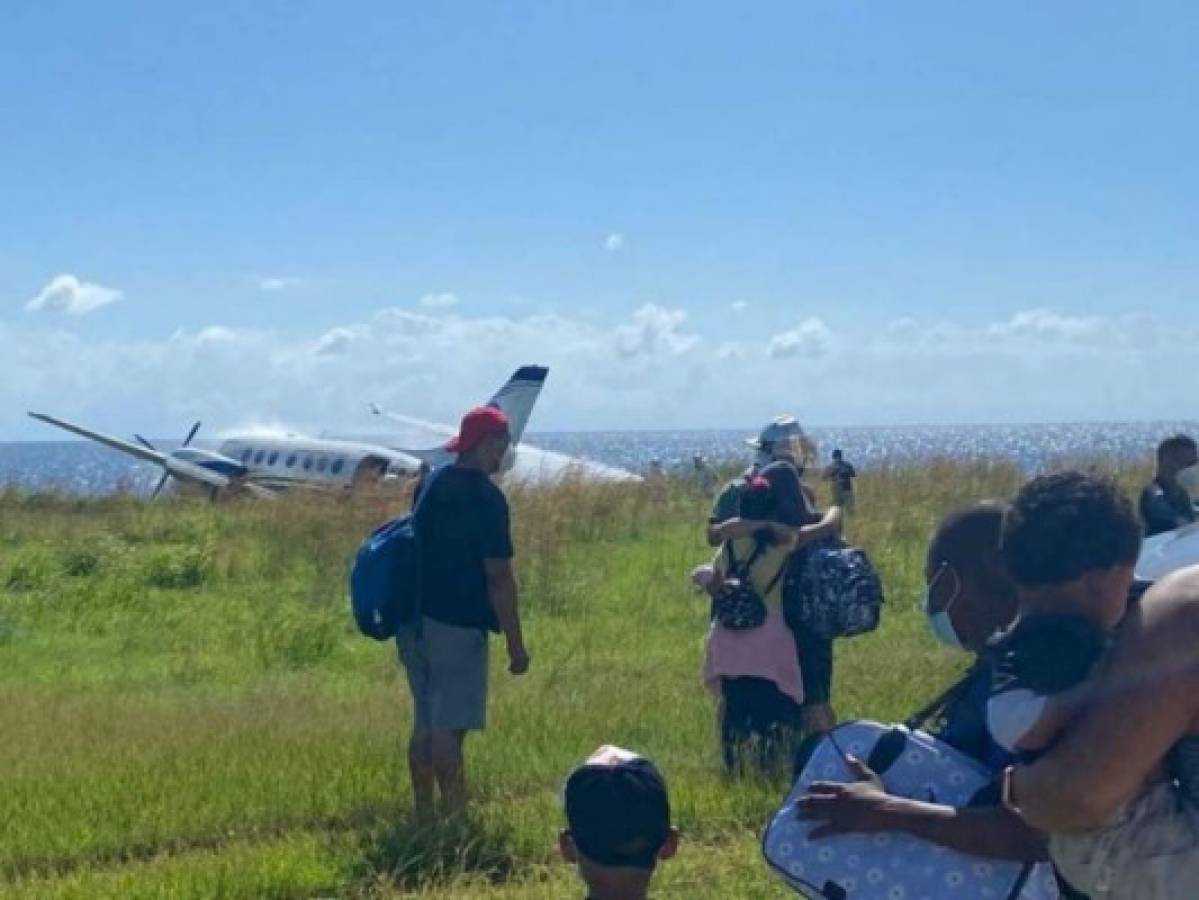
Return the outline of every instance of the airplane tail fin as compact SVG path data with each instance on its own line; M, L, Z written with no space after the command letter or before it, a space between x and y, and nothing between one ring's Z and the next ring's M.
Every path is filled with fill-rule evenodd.
M510 433L514 445L520 442L534 406L544 385L548 372L548 368L539 366L524 366L517 370L492 398L488 404L501 410L509 420Z

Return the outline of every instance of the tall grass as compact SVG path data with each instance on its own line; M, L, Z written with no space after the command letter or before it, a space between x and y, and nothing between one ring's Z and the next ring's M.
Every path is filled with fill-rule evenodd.
M345 591L347 563L363 534L403 506L395 498L295 496L276 504L177 502L149 505L124 496L91 500L8 491L0 502L0 897L562 897L578 891L552 851L561 780L572 764L601 742L618 742L654 755L669 778L685 850L661 872L660 897L786 897L757 858L756 833L786 785L753 780L729 782L718 771L711 700L698 683L706 609L685 584L688 568L711 555L701 539L708 504L682 484L598 486L575 482L548 489L514 488L510 492L532 672L519 680L506 675L501 647L493 658L491 728L469 744L473 821L444 832L421 831L411 824L401 742L410 711L392 647L362 638L351 627ZM869 550L885 577L889 600L880 632L838 644L835 702L843 716L898 717L938 690L965 661L933 644L915 607L925 541L938 516L965 501L1011 495L1021 475L1007 464L939 461L915 468L892 467L863 476L849 537Z

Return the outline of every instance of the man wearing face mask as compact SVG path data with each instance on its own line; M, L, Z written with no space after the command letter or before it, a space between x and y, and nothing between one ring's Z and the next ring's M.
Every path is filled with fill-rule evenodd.
M998 504L980 504L950 515L939 527L929 547L925 569L926 592L924 607L932 633L944 644L974 655L975 663L946 699L933 733L942 740L1000 773L1012 758L992 740L986 726L986 709L993 674L983 654L988 638L1014 620L1017 607L1016 591L1000 557L999 544L1005 508ZM850 761L859 780L849 784L819 784L799 802L799 816L823 823L811 833L813 840L845 833L904 832L972 856L1023 862L1041 861L1047 859L1047 838L1000 804L997 790L992 804L961 808L888 795L877 775L858 760ZM1063 897L1079 898L1067 888Z
M1140 512L1147 536L1167 532L1196 521L1196 512L1193 503L1199 490L1199 449L1194 438L1182 433L1167 438L1158 445L1156 456L1156 469L1154 478L1143 490L1140 497Z

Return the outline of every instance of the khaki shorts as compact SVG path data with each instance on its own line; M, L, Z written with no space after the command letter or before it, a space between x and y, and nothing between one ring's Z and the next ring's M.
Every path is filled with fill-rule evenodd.
M1096 900L1194 900L1199 897L1199 808L1170 782L1154 781L1149 784L1113 818L1111 823L1093 831L1050 835L1050 855L1069 884Z
M404 626L397 635L399 657L406 671L413 702L414 727L419 730L458 731L485 729L488 680L488 635L486 630L453 626L426 617L421 620L419 635L416 626Z

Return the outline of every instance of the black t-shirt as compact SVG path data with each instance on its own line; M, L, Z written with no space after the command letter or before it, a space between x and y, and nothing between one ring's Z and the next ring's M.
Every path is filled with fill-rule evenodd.
M993 672L991 662L985 657L980 657L962 679L960 685L929 729L931 733L964 754L982 763L997 772L1013 761L1012 757L993 740L987 727L986 707L991 691Z
M498 623L489 601L484 559L508 559L513 556L507 503L503 494L487 475L478 470L452 465L427 480L414 520L420 556L422 614L449 625L498 631Z
M1140 498L1140 510L1147 537L1172 530L1195 520L1196 516L1192 502L1186 490L1177 484L1165 483L1156 478L1143 489Z
M825 477L833 482L839 491L846 493L853 491L852 481L856 476L856 469L850 464L842 460L831 463L825 471Z

